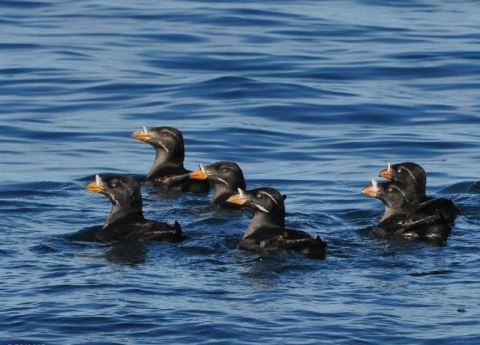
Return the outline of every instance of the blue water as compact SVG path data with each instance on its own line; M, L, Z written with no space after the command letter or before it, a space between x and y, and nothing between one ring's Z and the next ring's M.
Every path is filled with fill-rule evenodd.
M0 174L0 264L0 343L5 344L231 344L407 344L472 344L480 342L479 166L480 84L480 5L475 1L307 1L232 2L228 1L9 1L0 1ZM103 244L92 242L88 235L101 227L111 207L108 199L83 189L95 174L127 174L141 179L149 171L155 153L150 146L129 137L133 130L166 125L180 128L185 136L187 169L221 160L235 161L242 167L249 187L272 186L287 194L287 225L321 236L329 244L326 260L310 260L293 253L264 257L234 249L250 221L250 214L214 213L209 205L211 195L178 194L143 188L145 216L173 223L177 219L191 239L177 244L153 243ZM422 243L397 243L374 239L369 232L383 214L383 204L359 193L386 166L386 162L416 161L428 171L428 194L452 198L462 211L445 246L435 247Z

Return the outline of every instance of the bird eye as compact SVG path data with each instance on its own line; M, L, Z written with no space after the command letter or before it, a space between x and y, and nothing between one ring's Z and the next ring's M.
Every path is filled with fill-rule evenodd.
M113 182L109 185L113 188L116 188L117 187L117 183L116 182Z
M392 192L394 190L391 188L392 187L388 188L388 192Z
M257 195L256 193L256 198L258 199L262 198L262 194L258 193Z
M402 170L400 167L398 170L397 168L397 173L401 173L402 171Z
M167 132L162 132L162 136L165 137L169 136L169 133Z

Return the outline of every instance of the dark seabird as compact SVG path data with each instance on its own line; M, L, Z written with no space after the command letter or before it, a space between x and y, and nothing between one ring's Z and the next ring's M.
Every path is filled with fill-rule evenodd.
M199 163L199 170L193 171L190 175L190 179L208 181L210 181L214 188L214 192L212 204L215 208L236 208L232 203L227 203L227 199L232 195L237 194L237 190L239 189L246 190L246 183L242 171L238 165L233 162L220 161L209 165L204 166Z
M184 161L185 153L183 135L177 128L169 127L148 128L144 127L142 131L133 132L132 137L138 140L143 141L153 146L156 151L156 156L153 165L146 178L145 184L170 189L200 193L208 192L210 186L207 181L193 180L189 179L188 175L191 171L184 168Z
M381 200L385 206L385 213L377 226L373 229L373 233L379 238L394 239L405 239L435 241L445 241L450 233L451 229L445 217L437 210L432 212L438 202L437 198L420 204L413 186L397 181L391 181L379 183L372 179L372 185L363 189L362 193Z
M230 196L227 201L244 207L254 212L254 216L243 237L236 247L239 249L253 251L261 253L275 253L288 250L300 252L310 258L324 258L326 244L319 236L315 237L304 231L285 228L285 215L284 196L276 189L263 187L247 191L239 189L237 194Z
M94 181L86 185L85 189L97 193L105 195L112 203L112 209L102 229L95 236L95 241L122 241L143 240L179 242L189 237L182 234L182 230L179 223L176 220L173 227L166 223L149 220L144 218L142 210L142 200L139 182L129 177L121 175L101 178L98 174Z
M411 162L401 163L392 165L388 162L387 169L382 170L379 174L379 176L387 179L401 182L413 187L420 203L430 202L428 205L431 209L432 214L438 210L445 218L449 224L453 224L454 220L461 213L450 199L433 197L426 195L426 188L427 176L425 170L418 164ZM435 202L431 202L435 198ZM436 208L432 208L434 204Z

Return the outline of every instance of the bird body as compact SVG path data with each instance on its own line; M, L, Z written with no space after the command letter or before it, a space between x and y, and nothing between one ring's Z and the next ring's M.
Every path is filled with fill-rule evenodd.
M438 240L442 241L446 240L451 231L451 229L446 219L436 207L442 200L435 199L425 202L419 202L415 189L410 185L396 181L391 181L379 183L372 179L372 185L363 189L362 193L381 200L385 206L385 211L382 218L372 231L378 238L399 239L432 240Z
M288 250L300 252L307 257L314 258L324 258L326 244L319 236L315 237L304 231L285 228L285 215L284 196L275 189L265 187L248 191L238 190L238 193L229 197L228 202L240 205L254 212L254 216L243 237L238 244L236 248L263 253L275 253Z
M460 212L451 199L439 198L426 195L426 189L427 175L424 169L418 164L411 162L405 162L391 165L393 164L388 163L387 168L380 171L379 176L391 180L403 183L413 188L415 194L419 203L425 203L425 213L427 208L432 212L438 211L446 220L449 224L453 224L455 219L460 215Z
M166 127L150 128L143 127L142 131L133 132L132 137L138 140L143 141L151 145L156 150L156 156L152 167L146 177L145 184L157 187L199 193L207 193L210 187L208 181L189 180L189 170L185 169L184 164L185 152L183 135L176 127Z
M227 202L227 199L231 196L237 193L238 188L245 190L246 188L246 184L242 170L235 162L220 161L203 167L202 163L199 166L199 170L193 171L190 175L190 179L209 181L213 185L214 193L212 201L212 205L214 208L221 209L238 208L238 205Z
M88 184L84 189L105 195L112 202L112 208L102 228L95 236L95 241L115 241L150 240L158 241L179 242L189 237L183 235L179 222L175 222L174 227L164 222L159 222L143 218L142 201L140 186L135 180L129 177L121 175L101 178L99 175L96 175L95 181Z

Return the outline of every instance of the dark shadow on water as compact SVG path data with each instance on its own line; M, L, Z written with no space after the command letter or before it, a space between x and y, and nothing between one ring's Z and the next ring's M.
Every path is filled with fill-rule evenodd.
M113 242L110 244L104 244L112 247L105 252L105 257L108 261L123 265L134 266L145 262L147 253L148 251L145 245L142 241L134 241L130 242ZM67 241L78 242L95 242L95 236L98 231L102 229L102 226L95 226L91 227L88 227L75 233L66 235L64 236Z
M135 241L133 242L124 242L122 243L118 242L113 244L111 249L106 252L105 255L106 259L111 262L122 265L133 266L141 264L145 262L148 251L144 243L140 241Z
M374 227L375 226L367 226L369 227L365 227L354 230L362 239L374 238L373 234L372 236L372 231Z
M263 289L270 289L279 287L283 288L282 284L285 277L309 274L308 272L315 272L319 270L319 265L323 267L325 260L311 259L306 257L300 253L292 251L276 253L277 254L260 254L252 252L238 250L234 254L235 259L243 268L239 275L244 280L248 283Z
M280 277L282 273L286 273L283 267L286 255L283 253L272 255L259 255L256 253L238 251L235 256L237 260L243 264L248 270L240 273L241 278L253 285L263 289L270 289L276 287L280 282Z
M433 270L435 271L423 272L418 272L410 273L407 275L414 277L419 277L435 275L442 275L451 273L454 271L448 270Z

